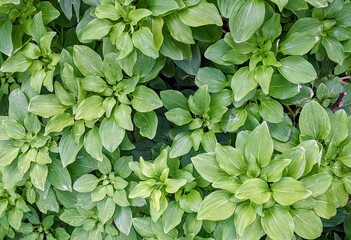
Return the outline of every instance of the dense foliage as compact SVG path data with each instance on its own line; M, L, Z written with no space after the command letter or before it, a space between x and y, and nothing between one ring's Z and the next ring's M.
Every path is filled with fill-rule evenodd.
M351 68L351 2L347 0L65 0L39 1L35 0L0 0L0 239L49 240L135 240L140 239L157 240L310 239L351 239L351 129L351 87L349 83Z

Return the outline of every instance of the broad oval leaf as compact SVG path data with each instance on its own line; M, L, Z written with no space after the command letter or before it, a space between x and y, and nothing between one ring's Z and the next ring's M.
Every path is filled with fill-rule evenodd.
M317 78L317 74L316 71L310 62L299 56L290 56L280 60L279 62L281 65L278 69L278 70L282 76L283 76L289 81L296 84L303 83L311 82Z
M280 205L284 206L288 206L293 204L298 201L308 198L312 193L311 191L307 190L301 182L289 177L285 177L273 184L271 188L273 193L273 197Z
M248 199L257 204L263 204L267 202L271 197L272 193L269 191L268 184L262 180L257 178L253 178L253 179L246 180L242 185L237 191L235 195L235 197L239 199L244 200Z

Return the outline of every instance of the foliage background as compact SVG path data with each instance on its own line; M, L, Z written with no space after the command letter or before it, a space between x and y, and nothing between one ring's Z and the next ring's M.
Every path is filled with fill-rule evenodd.
M0 0L0 239L119 239L198 239L351 239L351 223L349 197L351 190L351 99L349 82L351 65L351 3L347 0L118 0L73 0L47 1L25 0Z

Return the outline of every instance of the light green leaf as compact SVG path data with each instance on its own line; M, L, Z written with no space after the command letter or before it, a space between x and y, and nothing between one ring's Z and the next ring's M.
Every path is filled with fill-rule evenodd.
M107 87L107 83L101 78L97 76L88 76L81 79L81 85L84 90L93 92L100 93L104 91Z
M100 125L99 130L99 134L102 146L110 152L114 152L121 143L123 141L125 134L125 130L118 125L114 118L104 118Z
M92 192L97 186L100 181L97 177L91 174L85 174L80 177L74 182L73 189L78 192L85 193Z
M114 24L110 21L106 19L103 19L95 18L85 26L82 32L82 37L81 37L83 41L90 40L99 40L101 39L108 34L113 25Z
M185 110L181 108L173 108L165 113L166 118L171 122L179 126L181 126L190 123L193 119L189 111Z
M189 132L181 132L183 133L179 133L174 139L171 147L170 156L172 158L174 158L182 156L186 154L190 151L192 147L191 138L191 133Z
M51 164L49 166L49 170L48 179L51 184L56 188L63 191L72 191L72 183L70 174L66 168L63 168L62 162L56 159L53 159Z
M179 17L178 14L172 14L165 18L165 23L169 31L171 36L177 41L187 44L195 44L191 28L182 22Z
M304 32L300 33L301 32L296 32L283 41L280 45L279 51L285 55L295 55L299 56L303 55L307 53L314 47L317 42L319 42L320 38L319 36L309 34L308 32Z
M154 110L163 106L162 102L154 90L151 89L144 86L138 86L132 94L133 98L131 101L133 108L139 112L150 112Z
M302 183L292 178L288 177L285 177L273 184L271 188L273 193L273 198L274 198L276 202L283 206L288 206L293 204L298 201L308 198L311 194L312 192L306 189Z
M240 152L234 148L230 146L221 146L221 145L217 143L215 151L216 155L216 159L220 168L232 176L237 176L245 172L246 164L244 159Z
M251 38L253 35L259 28L262 24L264 20L265 14L265 6L264 1L260 0L249 0L244 3L240 8L236 9L236 11L233 10L229 18L229 28L233 38L234 38L234 41L239 43L244 42Z
M243 99L249 92L257 88L257 83L255 79L255 75L253 71L250 71L248 67L241 67L233 76L231 82L231 87L233 91L234 95L234 99L235 101L239 101Z
M215 153L203 153L191 158L192 163L193 163L195 168L204 179L212 183L219 179L223 177L228 177L228 173L227 175L220 167L216 159L216 157Z
M114 214L116 206L112 198L108 197L103 200L97 203L98 217L102 224L104 224L109 220L111 219Z
M270 135L268 127L266 123L267 122L263 122L260 126L256 127L254 131L250 134L247 140L245 147L245 153L246 159L250 159L251 156L255 157L256 160L258 164L262 167L264 167L268 165L271 159L271 158L273 151L273 141Z
M10 19L7 19L7 21L5 17L5 19L0 21L0 52L2 52L6 55L9 56L11 55L13 50L12 35L12 23Z
M70 225L75 227L79 227L79 226L83 225L83 224L86 219L86 217L82 215L75 209L65 209L63 213L61 214L59 218L64 222Z
M154 16L164 15L165 14L178 9L179 7L179 6L175 0L149 0L148 3L148 9L150 9L152 11Z
M264 94L268 95L269 91L270 84L272 79L272 76L274 72L273 68L270 66L261 65L261 66L256 67L254 71L255 75L255 79L256 81L260 86Z
M295 229L294 231L300 236L305 239L317 239L321 234L323 230L323 227L321 219L317 216L313 210L298 209L293 211L292 212L293 219L294 221Z
M327 173L318 173L302 179L301 180L302 184L304 185L306 189L310 190L312 192L311 196L313 197L317 197L320 195L321 195L327 191L330 186L332 182L333 177Z
M75 45L73 48L73 59L74 63L82 74L85 76L95 75L100 77L104 76L102 70L102 60L100 56L95 51L88 47L83 45Z
M105 109L103 107L103 100L100 96L96 95L87 98L82 101L78 106L76 113L75 119L78 120L82 119L87 121L99 119L105 113Z
M265 210L264 211L264 217L261 218L261 223L264 230L269 237L275 240L286 239L293 239L294 233L294 222L292 217L289 211L282 207L277 204Z
M159 56L158 50L155 43L153 35L149 28L145 27L142 27L138 29L140 30L135 31L133 35L132 36L132 41L135 47L137 48L144 54L155 59Z
M132 131L133 129L133 125L131 117L132 110L129 105L123 104L119 104L121 105L116 106L114 112L114 116L115 120L119 126L127 130Z
M205 68L200 68L196 76L195 80L195 84L199 87L206 85L208 86L208 92L213 93L218 92L228 86L227 79L226 81L226 76L219 70L215 68L207 67L203 67Z
M348 119L347 115L345 111L341 109L334 113L330 118L331 128L328 136L326 139L327 142L330 142L335 141L335 144L338 146L341 142L347 138L349 132L348 127Z
M262 180L257 178L253 178L253 179L246 180L237 191L235 195L235 197L239 199L244 200L248 199L257 204L263 204L267 202L270 198L272 194L269 190L268 185L267 183Z
M33 60L27 58L19 51L7 58L4 63L3 62L0 68L1 73L2 72L7 72L11 73L18 72L25 72L29 67L32 63Z
M45 95L39 95L32 98L29 105L29 111L37 115L47 118L57 115L62 114L67 108L66 106L62 105L54 94L47 94Z
M345 58L344 52L344 48L340 42L334 38L332 37L323 37L322 40L322 44L326 51L329 58L340 65L342 65L343 62Z
M88 131L84 137L84 147L88 154L99 161L101 161L103 160L103 156L102 149L103 145L102 145L100 137L99 130L97 127L94 127L94 128L89 131Z
M21 226L22 223L23 213L21 210L16 207L12 207L9 211L7 215L8 221L8 222L12 228L16 229L14 230L19 230Z
M75 138L72 132L73 131L67 131L61 138L59 144L59 149L60 157L64 167L74 162L78 153L83 145L82 142L76 142Z
M155 136L157 131L158 123L158 119L156 113L153 111L144 113L138 112L136 112L133 119L135 124L140 130L140 135L149 139L153 139Z
M161 219L162 219L163 226L164 228L164 232L167 233L171 231L173 229L182 221L182 217L184 213L184 210L175 202L173 201L169 203L167 208L165 212L163 214Z
M272 123L279 123L283 121L283 118L284 110L281 104L277 101L273 99L269 98L268 99L264 99L260 101L259 108L259 112L261 116L264 120L269 122Z
M244 234L246 228L253 223L254 223L257 217L255 208L254 208L250 202L246 201L239 205L238 205L235 211L234 216L234 222L237 232L240 236Z
M201 205L199 210L197 219L200 220L206 220L217 221L224 220L230 217L234 212L236 207L236 203L232 201L231 200L232 194L226 191L222 190L218 190L211 193L207 196L205 198Z
M300 114L299 123L301 134L306 136L311 137L316 140L322 140L326 138L329 134L331 127L329 117L325 109L315 101L311 101L304 106Z
M178 12L178 14L181 20L187 25L191 27L197 27L205 25L214 24L218 26L222 26L223 24L222 19L215 5L206 1L201 1L200 3L192 7L185 8L185 9Z
M181 108L187 110L189 110L188 103L187 99L185 97L181 92L174 90L164 90L166 91L161 91L160 95L163 103L165 107L167 110L171 110L175 108Z
M74 124L74 117L69 114L65 113L59 115L57 115L51 118L50 118L45 127L45 135L46 135L52 132L60 132L65 128Z
M311 82L317 78L317 74L312 64L303 58L299 56L290 56L280 60L279 63L282 65L278 69L279 72L289 81L296 84L303 83Z
M147 9L140 8L138 9L134 9L129 12L128 17L130 21L131 19L131 24L133 25L137 25L139 21L151 15L152 15L152 13L151 11Z
M270 0L273 2L277 5L280 11L282 11L286 5L287 5L289 1L287 0Z
M30 176L32 184L37 188L43 191L44 191L45 185L46 180L48 175L48 169L47 165L33 164L33 166L31 170L30 171Z
M119 230L127 236L128 236L131 230L133 217L132 212L130 207L117 207L116 210L114 217L114 222Z

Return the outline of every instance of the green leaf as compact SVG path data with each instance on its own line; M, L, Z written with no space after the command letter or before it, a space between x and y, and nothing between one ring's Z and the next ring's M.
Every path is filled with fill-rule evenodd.
M244 233L246 228L253 223L254 223L257 217L255 208L254 207L250 202L246 201L237 206L237 207L234 214L234 222L237 232L241 237Z
M300 114L299 123L301 134L306 136L311 137L316 140L321 140L326 138L329 134L331 127L329 117L325 109L315 101L311 101L304 106Z
M267 183L262 180L257 178L252 178L254 179L249 179L245 181L237 191L234 196L239 199L244 200L248 199L257 204L263 204L267 202L270 198L272 194L269 190L268 185Z
M279 181L274 183L271 188L273 193L273 197L277 203L278 203L283 206L288 206L293 204L298 201L308 198L311 194L312 192L306 189L302 183L292 178L288 177L285 177L280 180Z
M351 3L346 3L345 5L344 3L342 10L340 11L336 17L336 21L337 25L344 25L349 27L350 25L351 27L351 22L350 18L351 12Z
M10 19L5 19L0 21L0 52L4 53L5 55L9 56L11 55L13 51L12 34L12 23Z
M132 223L133 217L132 212L130 207L117 207L116 210L114 217L114 222L119 230L123 233L128 236L130 232L132 227Z
M133 98L131 101L133 108L139 112L150 112L154 110L163 106L162 102L156 93L156 92L151 89L144 86L138 86L132 94Z
M99 40L108 34L113 25L109 20L105 19L103 19L95 18L85 26L82 32L82 37L81 37L83 41L90 40Z
M323 230L323 227L322 222L319 216L317 216L313 210L299 209L292 211L293 221L294 219L295 230L294 230L297 234L303 238L308 239L317 239L321 234Z
M99 119L100 117L104 115L105 111L103 107L103 100L100 96L94 95L92 96L87 98L82 101L78 106L76 113L75 119L78 120L82 119L87 121Z
M28 113L28 102L27 98L23 92L19 89L16 89L10 92L8 99L9 99L9 108L8 115L12 118L19 122L24 122L24 120Z
M280 99L287 99L296 96L301 90L301 85L297 85L291 82L290 82L281 75L279 74L273 74L270 84L269 89L269 95L272 97Z
M294 233L294 222L292 217L289 211L282 207L278 205L275 205L265 210L264 211L264 217L261 218L261 223L264 230L269 237L273 239L293 239Z
M105 199L97 203L98 217L101 223L104 224L109 220L111 219L114 214L116 206L112 198L108 197L105 198Z
M102 145L100 137L99 130L97 127L94 127L94 128L87 132L85 136L84 137L84 147L88 154L99 161L101 161L103 160L103 156L102 149L103 145Z
M273 2L277 5L280 11L282 11L286 5L287 5L289 1L287 0L270 0Z
M42 16L44 24L46 25L50 22L56 19L60 16L60 13L50 2L46 1L42 1L44 2L39 2L36 7L37 8L42 12Z
M297 56L306 54L319 42L320 38L319 36L312 35L308 33L304 32L300 33L301 32L296 32L283 41L280 46L279 51L285 55L297 55Z
M303 83L311 82L317 78L317 74L312 64L303 58L299 56L290 56L280 60L279 62L282 66L278 67L278 71L289 81L296 84Z
M102 60L101 58L95 51L88 47L83 45L75 45L73 48L73 59L74 63L82 74L85 76L95 75L100 77L104 76L102 70Z
M47 118L57 115L62 114L67 108L66 106L62 105L54 94L47 94L45 95L39 95L32 98L29 105L29 111L37 115Z
M43 22L42 12L38 12L38 13L34 15L33 20L30 22L29 33L33 38L35 42L39 43L41 38L44 36L47 31L46 32L45 26Z
M232 36L235 42L239 43L244 42L251 38L263 23L265 15L265 6L264 1L260 0L249 0L244 3L240 8L232 11L229 20L229 28Z
M189 132L184 132L177 134L177 135L174 139L171 147L170 156L172 158L174 158L182 156L186 154L190 151L192 147L191 138L191 133Z
M345 58L344 52L344 48L340 42L334 38L332 37L323 37L322 40L322 44L326 51L329 58L340 65L342 65L343 62Z
M175 108L181 108L187 110L189 110L188 103L187 99L185 97L181 92L174 90L166 90L160 92L161 99L164 105L167 110L171 110Z
M72 183L70 174L67 169L63 167L62 163L58 160L57 159L53 159L51 164L49 166L49 170L48 179L51 184L56 188L63 191L72 191Z
M140 30L135 31L133 35L132 36L132 41L135 47L137 48L144 54L155 59L159 57L158 49L157 48L154 39L153 35L149 28L145 27L142 27L138 29Z
M100 93L104 91L107 87L107 83L101 78L97 76L88 76L81 79L81 85L84 90L93 92Z
M234 212L236 207L236 203L232 201L231 200L232 194L226 191L220 190L211 193L207 196L206 196L201 205L198 214L197 219L200 220L206 220L217 221L224 220L230 217Z
M169 203L167 208L163 214L161 219L162 219L163 226L164 228L164 232L167 234L169 232L181 223L183 214L184 214L184 210L175 202L173 201Z
M7 72L11 73L18 72L25 72L29 67L32 63L33 60L26 58L20 51L8 57L2 65L1 64L0 71L3 72Z
M132 131L133 129L133 125L131 117L132 110L131 107L125 104L121 104L115 107L114 116L115 120L119 126L127 130Z
M189 44L193 44L195 43L193 37L192 31L190 27L184 24L180 19L178 15L179 14L172 14L165 18L165 23L173 39L182 43Z
M195 81L196 85L199 87L206 85L208 86L208 92L213 93L218 92L228 86L227 82L226 77L221 71L215 68L207 67L203 67L205 68L200 68L196 76Z
M64 168L65 167L74 162L78 153L80 150L83 144L80 142L76 142L75 138L72 132L73 131L67 131L61 138L59 144L59 149L60 157Z
M326 139L327 142L330 142L335 141L335 144L338 146L341 142L347 138L349 130L348 129L348 118L346 112L343 110L339 110L333 114L330 119L331 127L328 137Z
M9 137L13 139L22 139L26 137L26 131L22 124L18 123L18 122L11 118L8 118L1 121L2 126L3 125L5 132L7 135Z
M73 189L78 192L85 193L92 192L97 186L100 181L97 177L91 174L85 174L80 177L74 182Z
M221 145L217 143L216 146L215 152L216 156L216 159L220 168L232 176L237 176L245 172L246 164L244 159L240 152L234 148L230 146L221 146Z
M261 66L256 67L254 71L255 75L255 79L256 81L260 86L264 94L268 95L269 91L270 84L271 82L272 76L274 72L273 68L270 66L261 65Z
M21 226L22 222L23 214L23 212L16 207L12 207L9 211L7 215L8 221L8 222L12 228L16 229L14 230L19 230Z
M118 125L114 118L104 118L101 123L99 129L99 134L102 146L110 152L114 152L121 143L123 141L125 134L125 130Z
M271 159L271 158L273 151L273 141L270 135L268 127L266 123L267 122L263 122L260 126L256 127L254 131L250 134L247 140L245 147L245 155L246 159L250 159L251 156L255 157L256 160L261 167L264 167L268 165Z
M185 9L178 12L178 14L181 20L187 25L191 27L197 27L205 25L214 24L218 26L222 26L223 24L222 19L215 5L206 1L201 1L200 3L194 6L186 8Z
M30 171L30 176L32 184L37 188L43 191L44 191L46 181L48 174L48 169L47 165L34 164L31 170Z
M150 9L152 11L154 16L157 16L166 14L179 8L179 6L175 0L149 0L148 3L148 9Z
M181 108L173 108L165 113L167 120L179 126L185 125L191 122L193 119L189 111L185 110Z
M194 166L197 171L201 176L203 178L208 181L213 183L217 180L222 178L223 177L228 177L228 174L220 168L220 166L217 161L215 153L203 153L191 158L191 160Z
M282 105L277 101L273 99L269 98L267 99L261 100L259 106L259 112L261 116L264 120L269 122L272 123L279 123L283 121L283 115L284 111Z
M82 215L75 209L65 209L63 213L61 214L59 218L64 222L70 225L75 227L79 227L79 226L83 225L83 224L86 219L86 217Z
M332 183L332 176L327 173L318 173L302 179L301 180L302 184L304 185L306 189L310 190L312 192L311 196L313 197L317 197L320 195L321 195L326 192Z
M130 21L131 19L131 24L133 25L137 25L139 21L151 15L152 15L152 13L151 11L147 9L140 8L138 9L134 9L129 12L128 17Z
M138 112L136 112L133 119L135 124L140 130L140 135L149 139L153 139L155 136L157 131L158 123L158 119L156 113L153 111L144 113Z
M60 132L65 128L74 124L74 117L69 114L65 113L59 115L57 115L51 118L50 118L45 127L45 135L46 135L52 132Z
M250 71L248 67L241 67L233 76L231 82L231 87L233 91L234 95L234 100L238 102L248 95L248 93L257 88L257 83L255 79L254 71Z

